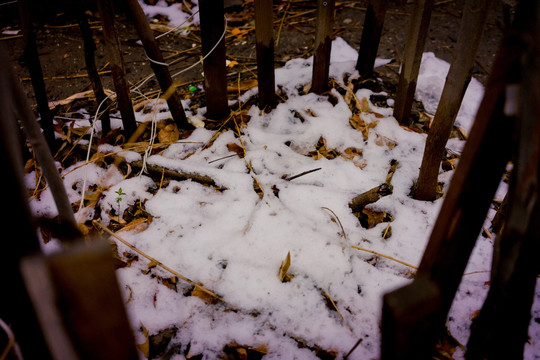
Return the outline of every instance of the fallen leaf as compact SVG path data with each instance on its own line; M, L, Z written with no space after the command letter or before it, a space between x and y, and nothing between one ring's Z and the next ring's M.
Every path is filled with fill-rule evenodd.
M245 152L243 147L235 143L228 143L227 146L228 151L236 153L239 156L237 157L244 158L245 156Z
M189 295L197 297L201 299L207 304L215 304L219 301L218 300L217 298L202 290L199 286L195 286L191 291ZM203 286L201 285L203 284L199 283L197 284Z
M286 257L286 258L282 263L279 270L278 277L281 282L286 282L291 281L294 276L290 274L287 273L291 264L291 260L290 253L289 251Z
M121 229L116 232L129 231L134 231L134 233L139 233L147 229L148 225L148 219L146 218L137 218L129 223Z
M147 359L149 356L150 343L148 330L147 330L145 326L141 323L141 329L143 333L145 340L145 342L141 344L138 344L136 345L139 350Z
M169 123L158 132L158 141L161 143L173 143L178 141L180 136L180 134L176 124L172 123Z
M248 80L243 80L238 83L238 82L233 85L228 85L226 90L230 93L235 93L239 91L246 91L251 89L257 86L258 84L257 80L255 79L246 79Z

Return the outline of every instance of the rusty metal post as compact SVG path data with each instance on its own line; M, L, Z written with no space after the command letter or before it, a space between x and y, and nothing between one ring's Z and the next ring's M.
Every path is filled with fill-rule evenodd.
M312 91L318 94L325 92L328 88L329 72L331 50L333 30L335 6L335 0L317 0L317 15L316 32L314 48L313 73L312 80Z
M402 125L410 125L410 113L415 92L417 79L423 51L428 30L432 11L435 0L419 0L414 2L413 12L410 21L407 39L404 52L404 57L401 68L397 90L393 115Z
M203 57L206 57L203 63L204 77L204 82L207 110L206 117L217 120L225 118L229 113L227 94L226 65L226 50L224 33L225 29L224 4L223 0L199 0L199 9L201 31L202 53Z
M193 127L187 120L181 101L180 96L176 90L172 92L170 89L173 83L168 67L164 63L164 59L158 44L149 25L146 17L142 9L137 0L128 0L128 3L138 35L141 40L147 56L163 94L170 90L171 94L166 100L172 116L179 129L191 129Z
M114 23L114 12L113 5L111 0L98 0L98 8L103 29L103 33L105 41L106 51L110 62L110 66L117 99L118 107L121 114L124 131L128 136L136 130L136 124L135 117L129 93L129 88L125 76L125 68L118 38Z
M468 0L464 6L458 39L455 52L455 57L450 67L439 103L432 123L429 130L416 189L416 200L435 200L438 181L440 163L444 154L447 141L449 137L468 85L470 81L471 75L484 26L493 0Z
M366 11L364 23L356 68L359 72L359 75L364 79L372 76L383 27L388 4L388 0L370 0Z
M56 150L53 122L53 115L49 107L45 83L37 49L36 39L32 27L30 10L28 0L22 0L18 2L21 25L23 32L24 44L25 48L24 53L24 59L29 71L35 95L38 111L41 117L41 126L48 144L52 151Z
M258 86L259 96L259 109L273 108L277 105L277 100L275 92L274 54L273 19L272 0L254 0L255 10L255 32L256 42Z

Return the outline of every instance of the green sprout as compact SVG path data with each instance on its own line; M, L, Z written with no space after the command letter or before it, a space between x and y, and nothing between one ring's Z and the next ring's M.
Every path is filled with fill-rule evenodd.
M118 205L118 216L120 219L120 204L123 199L122 195L123 196L127 195L127 194L123 192L122 188L121 187L116 191L114 192L119 196L116 199L116 201Z

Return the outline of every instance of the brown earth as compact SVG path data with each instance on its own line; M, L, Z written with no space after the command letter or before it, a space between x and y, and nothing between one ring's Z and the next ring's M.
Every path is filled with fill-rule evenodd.
M61 12L52 8L36 9L35 30L49 101L64 99L69 96L90 89L90 83L86 75L82 40L76 22ZM313 52L316 1L281 0L274 2L275 63L278 68L287 60L296 57L309 57ZM229 83L234 86L238 81L239 72L242 79L254 78L255 72L254 19L253 0L225 0L226 10L229 19L227 34L227 58L239 62L236 66L228 68ZM411 0L401 5L391 2L386 17L378 57L393 58L394 62L379 69L391 89L395 86L407 34L409 20L413 5ZM448 62L452 61L452 52L457 40L463 0L444 0L436 2L425 48ZM129 83L134 84L152 72L141 47L129 16L121 9L117 9L117 28L121 44ZM5 30L20 29L16 4L0 5L0 39L8 49L13 63L33 104L33 92L28 72L24 65L22 35L4 35ZM489 16L477 57L473 75L484 84L503 32L503 0L496 0ZM167 61L178 61L170 68L172 74L200 59L200 31L198 27L192 27L186 36L172 34L160 39L160 44ZM358 50L367 2L363 1L344 1L337 4L334 30L336 36L340 36ZM114 89L107 66L108 61L104 54L103 37L96 9L88 11L97 48L96 61L98 68L106 73L101 76L105 88ZM188 84L202 84L201 66L192 70L182 75L182 80L186 85L179 90L185 95L188 91ZM147 92L158 88L156 80L151 80L142 91ZM166 24L167 19L155 19L155 23Z

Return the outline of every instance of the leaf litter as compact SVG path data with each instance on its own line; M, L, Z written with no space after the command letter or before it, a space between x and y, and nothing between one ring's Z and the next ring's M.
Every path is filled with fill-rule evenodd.
M354 67L358 53L339 37L333 43L330 73L334 85L326 96L307 93L312 70L312 58L290 60L276 72L276 84L286 99L268 114L253 106L241 107L258 91L250 85L237 101L240 106L223 124L210 122L183 135L167 120L168 112L161 111L159 120L152 120L152 110L136 112L138 122L158 121L157 143L147 152L151 140L147 129L131 144L119 142L94 146L94 156L89 163L81 159L61 168L70 202L82 205L77 217L88 232L103 231L115 244L119 278L139 348L144 357L165 356L169 358L242 358L361 359L378 358L380 338L379 319L382 294L409 282L421 257L442 199L428 203L408 197L420 165L426 134L402 128L391 115L393 108L373 105L370 98L389 95L358 87ZM456 298L448 328L454 341L443 350L458 356L467 337L471 314L478 310L485 295L493 240L481 237L467 269L475 275L466 278ZM360 219L348 207L352 199L385 183L392 179L392 191L361 210ZM89 115L74 121L65 136L67 143L93 147L84 136L88 129ZM43 188L30 204L37 215L51 218L57 215L50 191ZM465 97L467 112L458 119L465 130L471 126L473 102L478 101L478 93ZM32 192L40 186L38 172L30 165L26 185ZM139 174L130 170L144 159L148 172ZM458 154L463 141L453 139L448 145ZM202 108L187 115L204 122ZM453 172L451 168L440 176L447 185ZM44 246L45 251L56 251L54 238ZM84 178L87 187L84 203L80 204ZM425 54L424 70L435 59ZM422 87L419 80L420 96L432 83ZM113 117L113 129L122 126ZM389 174L388 164L397 164ZM389 62L378 58L378 66ZM72 144L70 159L77 150Z

